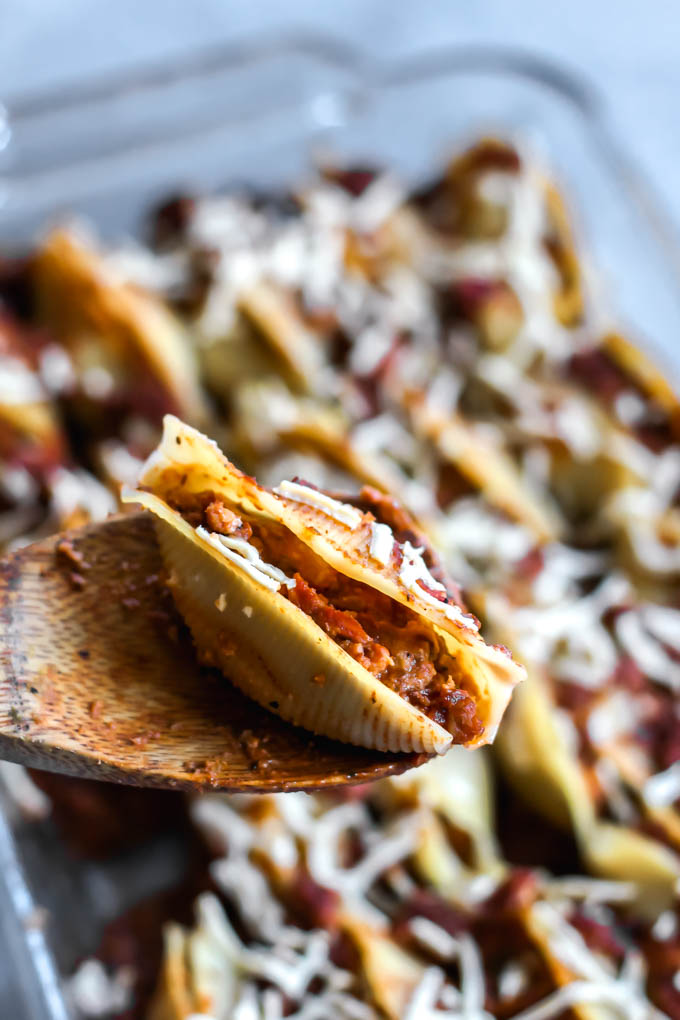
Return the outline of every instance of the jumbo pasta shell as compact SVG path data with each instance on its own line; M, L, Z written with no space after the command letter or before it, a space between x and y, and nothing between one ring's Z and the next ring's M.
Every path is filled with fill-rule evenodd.
M168 924L163 932L163 948L164 952L162 964L153 998L149 1006L148 1013L149 1020L183 1020L194 1011L194 998L190 973L186 960L187 934L178 924Z
M347 417L331 404L306 398L294 399L280 380L261 380L241 384L233 401L235 426L233 430L232 446L245 463L262 466L263 459L294 454L314 458L329 471L356 483L365 483L387 491L394 489L393 474L377 456L359 449L348 433L349 423Z
M387 1020L401 1020L425 971L423 963L396 944L384 931L353 916L347 916L342 926L344 933L354 945L358 958L358 966L371 997Z
M393 809L396 804L426 805L455 829L464 833L470 844L470 858L476 870L495 873L501 868L500 850L494 836L494 788L490 757L483 751L473 755L467 754L464 748L454 746L445 756L432 760L416 770L410 770L382 785L374 792L379 802ZM440 829L429 831L418 854L436 870L440 862L442 871L446 869L452 848L445 837L440 837Z
M432 443L442 460L455 466L470 483L482 492L487 502L527 528L539 542L557 540L563 526L556 508L545 499L532 492L508 454L479 430L456 414L432 411L420 400L410 399L411 421L416 432Z
M646 395L669 415L671 428L676 437L680 431L680 403L675 389L667 374L649 358L645 352L637 347L620 333L607 333L602 339L603 348L619 367Z
M654 920L663 910L671 908L676 900L676 892L680 878L680 857L669 848L647 836L631 828L607 822L601 822L594 825L582 838L582 847L584 856L590 870L596 874L619 881L634 881L638 890L635 900L636 907L642 916Z
M239 308L248 320L262 335L267 346L277 359L283 371L294 387L304 391L310 389L321 365L319 337L303 323L299 313L288 295L273 285L260 282L250 288L239 297Z
M35 260L36 296L40 317L78 362L81 356L88 365L93 353L116 375L136 375L142 366L165 395L167 405L195 421L202 421L207 415L198 380L197 369L188 336L179 321L164 304L153 295L119 279L101 254L78 231L54 230L46 239Z
M196 646L206 661L216 664L247 695L291 723L350 744L392 751L443 753L451 743L451 735L361 668L292 603L222 562L221 554L199 537L183 519L154 496L139 492L136 498L159 518L158 536L165 563L172 571L172 592L178 608L190 628Z
M539 671L530 669L528 679L513 702L495 750L499 754L504 774L539 812L545 814L556 826L567 827L572 824L578 833L589 830L594 823L594 810L585 781L558 725L547 687Z
M598 818L577 758L568 746L557 724L554 708L542 677L530 671L529 679L513 702L496 749L500 757L504 774L522 795L556 825L573 830L581 852L593 872L606 878L635 882L640 890L636 902L639 909L653 916L672 903L677 883L680 879L680 857L668 847L630 826L602 821Z
M413 549L404 567L404 549L390 561L375 566L374 518L312 489L290 483L274 493L238 471L210 440L171 416L166 416L163 440L142 471L140 483L146 491L126 494L127 501L139 501L159 519L159 541L171 575L174 597L202 656L220 667L247 695L289 721L323 735L380 750L441 753L452 743L452 733L380 680L336 641L305 611L279 591L279 569L263 562L251 548L249 564L241 556L225 554L219 537L189 523L171 503L192 501L208 491L262 530L277 529L286 544L296 545L326 572L331 571L336 585L355 584L362 598L387 599L404 606L417 629L425 628L434 646L456 664L456 688L473 700L482 728L458 741L472 746L492 740L514 685L524 674L503 649L487 646L479 635L477 622L457 606L415 583L411 574L422 567ZM297 587L288 577L286 587Z

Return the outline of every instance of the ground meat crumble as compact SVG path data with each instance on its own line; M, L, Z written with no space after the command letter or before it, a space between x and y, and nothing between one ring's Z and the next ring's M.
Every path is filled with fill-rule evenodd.
M473 696L462 688L460 670L455 658L446 649L442 640L418 614L368 585L340 574L283 526L270 522L265 527L257 521L246 522L212 492L196 493L187 498L180 485L176 493L167 493L166 498L193 527L202 525L210 531L247 540L258 550L265 561L273 563L297 582L293 588L282 587L279 592L309 616L329 637L378 680L451 733L456 743L468 743L484 731ZM422 536L413 532L411 519L390 498L364 490L375 506L387 501L391 511L392 522L416 541Z

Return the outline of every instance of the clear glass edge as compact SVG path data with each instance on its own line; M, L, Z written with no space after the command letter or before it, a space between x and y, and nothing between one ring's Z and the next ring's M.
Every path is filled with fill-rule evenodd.
M14 965L12 977L17 974L16 989L22 996L25 1009L24 1020L69 1020L69 1013L61 988L60 978L50 949L42 929L42 915L27 882L7 811L2 807L0 814L0 928L9 954Z
M167 88L178 82L201 77L215 72L231 70L240 65L253 65L279 55L310 56L335 67L360 74L363 61L359 51L341 41L327 36L301 32L272 36L264 36L219 46L201 49L175 62L171 66L165 61L132 69L127 72L70 84L5 100L2 105L12 122L21 121L51 113L84 106L96 101L109 101L125 93L130 94L157 88Z

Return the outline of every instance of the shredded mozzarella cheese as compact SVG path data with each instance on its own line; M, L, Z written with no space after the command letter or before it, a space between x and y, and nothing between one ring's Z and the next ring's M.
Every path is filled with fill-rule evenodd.
M645 783L642 790L643 800L651 807L668 807L680 798L680 762L676 762L667 769L650 777Z
M284 480L274 489L275 493L286 498L312 507L321 511L340 523L353 530L359 526L364 518L360 510L350 505L336 500L324 493L299 483Z
M276 567L262 560L259 551L245 540L208 531L200 524L196 529L196 533L231 562L241 569L257 582L272 591L278 591L282 584L289 588L295 587L295 579L289 577Z
M386 565L390 561L394 544L394 536L390 527L386 524L375 522L370 522L371 533L369 555L382 565Z

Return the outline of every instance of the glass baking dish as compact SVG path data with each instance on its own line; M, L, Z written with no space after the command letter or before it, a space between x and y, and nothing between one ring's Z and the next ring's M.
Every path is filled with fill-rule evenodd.
M167 194L237 185L274 190L305 176L314 157L327 152L347 161L388 165L410 183L429 177L453 147L488 132L520 137L545 159L566 194L590 260L597 267L605 310L611 308L611 320L654 349L672 373L680 376L676 338L680 333L680 248L657 202L620 143L612 136L595 98L584 83L526 53L469 49L433 52L397 65L378 66L326 39L297 38L202 54L183 64L46 97L35 96L0 110L0 248L23 248L53 219L73 213L90 218L107 239L143 232L146 209ZM61 844L51 821L28 822L9 810L0 822L0 928L24 1000L1 1013L33 1020L64 1020L70 1015L58 985L78 959L95 950L103 925L145 895L170 885L180 874L188 851L180 834L155 838L139 849L103 863L80 862Z

